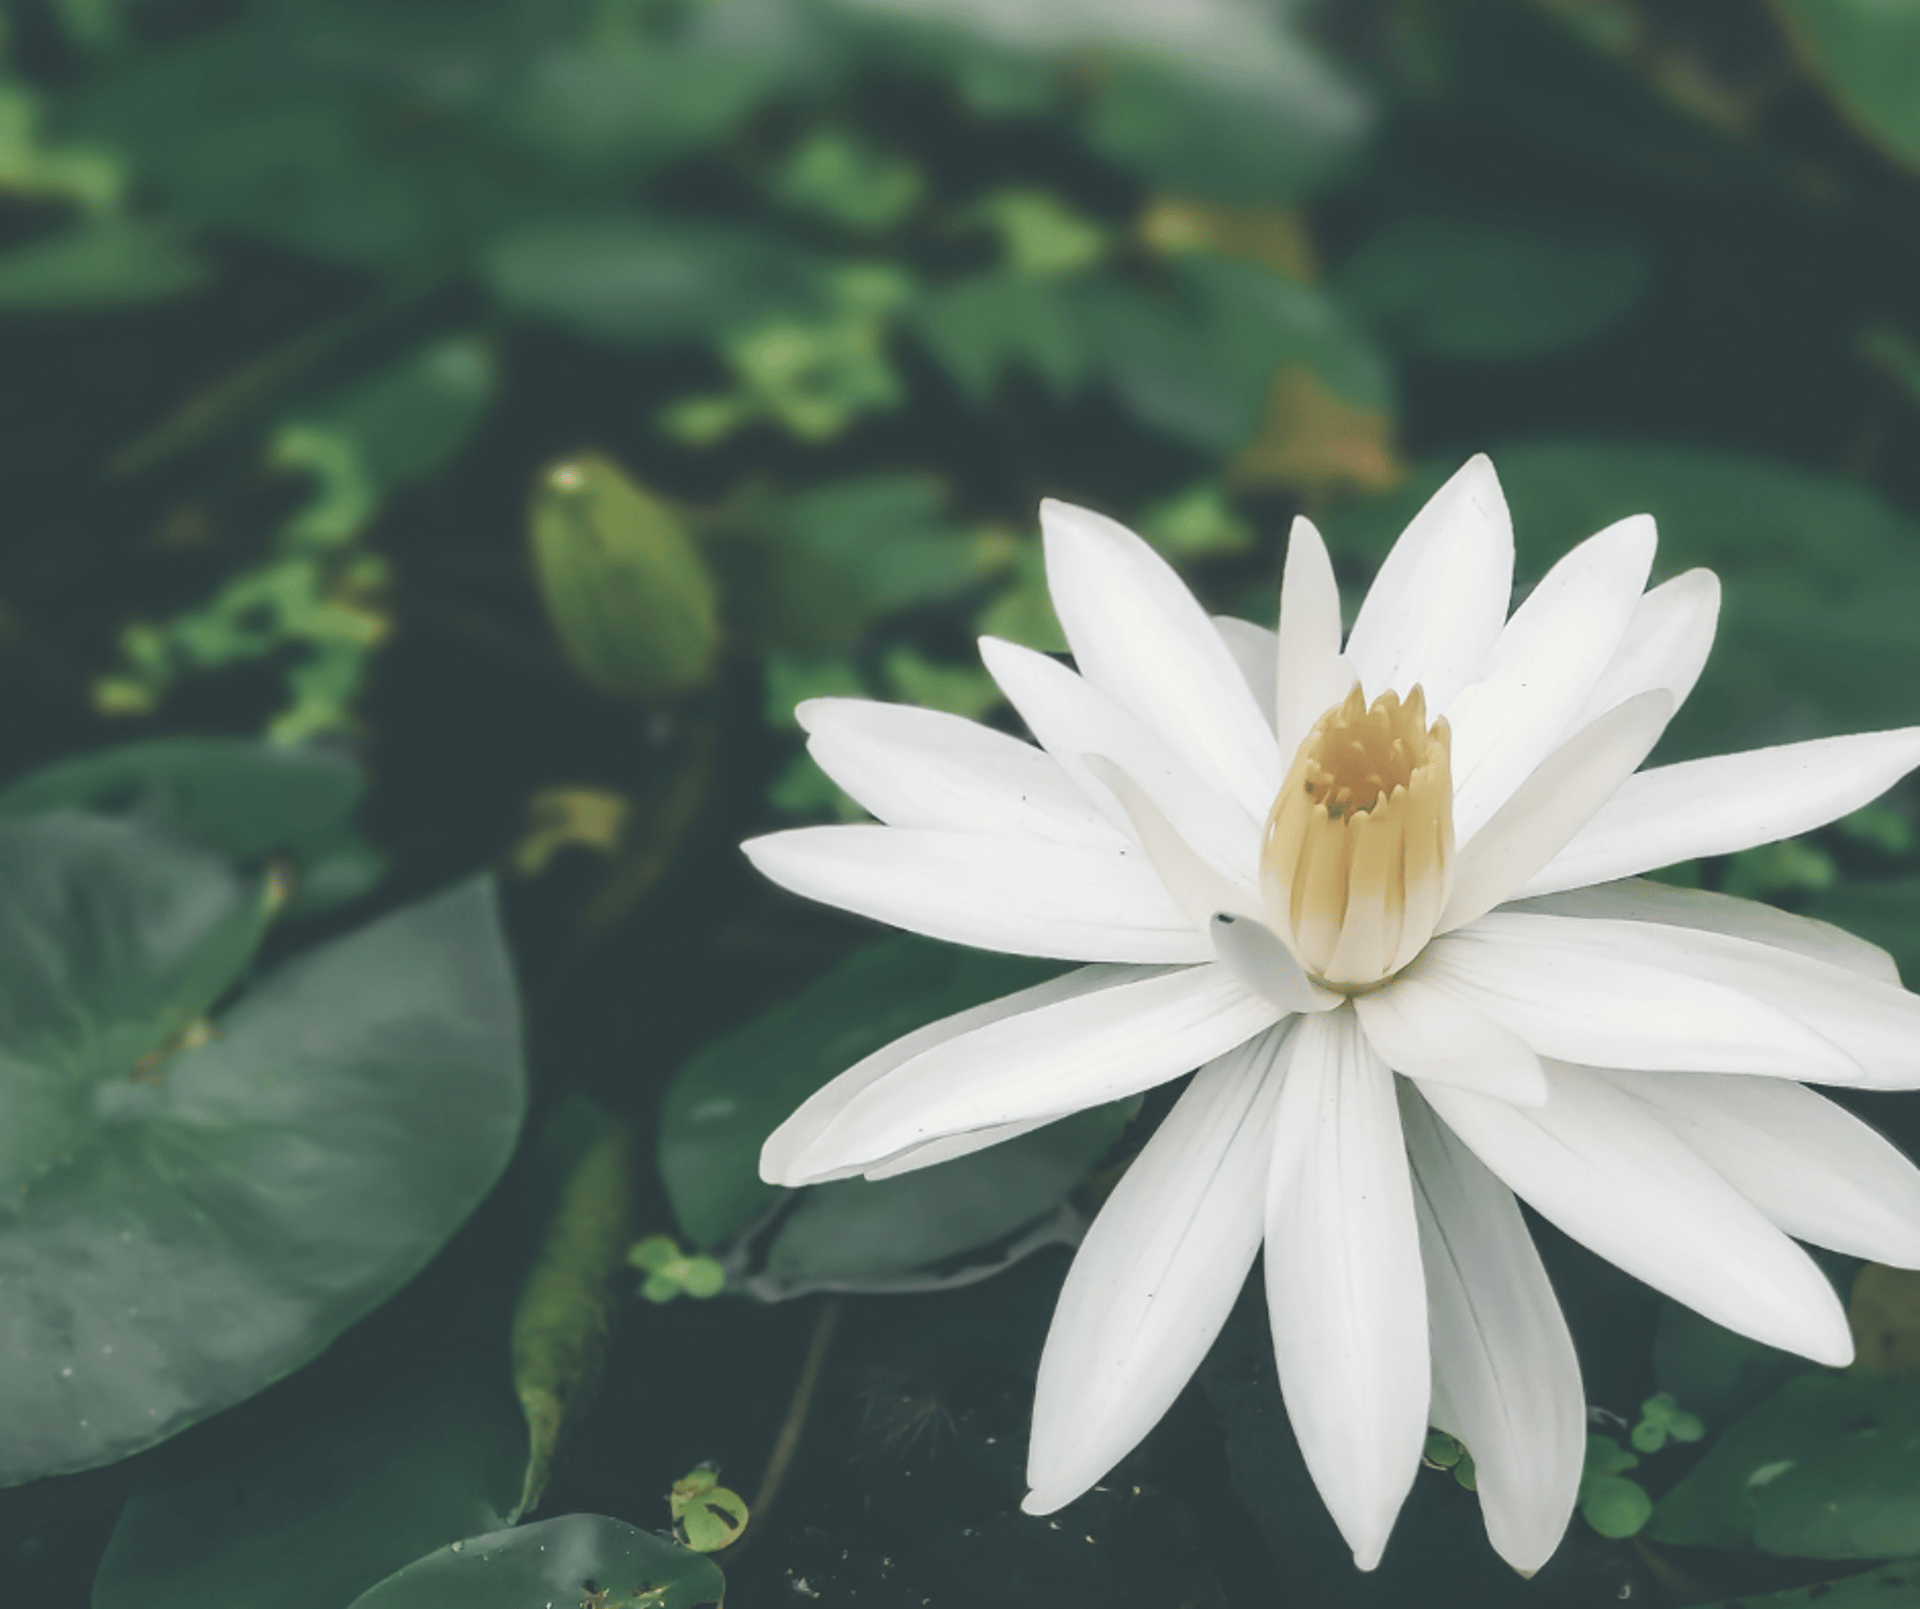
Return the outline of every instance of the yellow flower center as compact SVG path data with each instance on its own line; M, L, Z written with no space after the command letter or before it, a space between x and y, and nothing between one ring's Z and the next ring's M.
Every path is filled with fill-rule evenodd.
M1453 853L1449 729L1443 719L1427 725L1424 692L1415 685L1404 702L1389 690L1367 707L1357 684L1344 701L1323 714L1303 741L1268 818L1261 863L1262 886L1272 925L1310 975L1336 989L1355 990L1378 984L1412 960L1431 936L1448 891Z

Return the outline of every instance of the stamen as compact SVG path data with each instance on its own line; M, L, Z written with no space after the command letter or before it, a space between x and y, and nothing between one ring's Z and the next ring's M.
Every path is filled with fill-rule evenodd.
M1341 703L1325 713L1304 740L1270 813L1262 857L1262 885L1272 925L1311 976L1336 988L1361 989L1379 983L1412 960L1431 936L1447 893L1453 851L1449 730L1444 720L1427 725L1424 692L1416 685L1404 701L1389 690L1367 707L1358 684Z

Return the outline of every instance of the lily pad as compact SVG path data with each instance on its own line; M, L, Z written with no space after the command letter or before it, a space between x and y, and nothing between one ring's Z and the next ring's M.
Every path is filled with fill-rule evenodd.
M725 1582L719 1567L699 1553L615 1519L595 1515L573 1514L511 1530L498 1531L449 1545L415 1562L354 1600L349 1609L520 1609L547 1604L564 1609L586 1602L603 1609L688 1609L722 1603Z
M243 864L284 852L294 863L293 911L310 911L355 898L378 880L381 859L352 831L352 820L366 788L360 765L343 754L317 749L288 747L229 737L156 738L59 761L26 775L0 792L0 820L32 817L66 809L159 821Z
M1908 1554L1920 1529L1920 1383L1815 1371L1793 1379L1726 1430L1697 1467L1659 1502L1646 1534L1655 1541L1726 1548L1748 1547L1786 1556L1824 1558L1890 1558Z
M107 1463L165 1439L297 1369L414 1275L492 1186L514 1145L526 1100L516 992L489 885L476 880L293 959L209 1022L204 1015L241 973L252 947L238 940L259 896L218 858L139 821L56 815L0 824L0 1119L0 1422L0 1486Z
M470 1324L465 1338L439 1331L403 1359L335 1358L253 1403L183 1436L145 1462L94 1578L92 1609L203 1609L206 1605L269 1602L277 1609L337 1609L436 1546L510 1523L528 1443L510 1387L498 1315L493 1323Z

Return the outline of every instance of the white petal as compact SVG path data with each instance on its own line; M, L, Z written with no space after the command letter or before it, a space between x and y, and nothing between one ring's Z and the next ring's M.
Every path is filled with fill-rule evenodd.
M1523 894L1542 894L1625 877L1696 857L1727 854L1811 830L1863 806L1920 764L1920 726L1881 732L1820 739L1658 767L1635 775L1551 863L1524 886Z
M883 1180L972 1154L1045 1127L1060 1119L1050 1116L965 1132L909 1148L881 1162L846 1170L841 1176L860 1176L872 1181Z
M1277 935L1259 919L1223 911L1215 914L1208 925L1218 957L1251 991L1264 995L1285 1012L1316 1012L1337 1009L1344 997L1313 982Z
M1246 990L1224 967L1213 964L1165 971L1136 970L1109 985L952 1037L898 1066L855 1095L790 1166L788 1174L806 1176L880 1162L947 1136L1080 1110L1132 1095L1187 1072L1270 1028L1282 1013L1270 1003Z
M809 735L809 752L830 778L877 818L891 826L940 829L1071 843L1118 844L1125 838L1094 808L1051 756L1033 746L969 720L941 711L855 699L826 698L804 701L794 713Z
M1431 943L1405 975L1425 980L1459 998L1518 1035L1539 1054L1592 1065L1697 1071L1738 1071L1849 1083L1861 1074L1846 1052L1787 1013L1742 988L1699 975L1714 946L1739 942L1692 930L1497 912Z
M1273 631L1236 616L1214 615L1213 621L1269 727L1273 723L1277 637Z
M986 667L1035 736L1100 811L1131 835L1129 816L1110 789L1087 770L1084 756L1102 754L1131 778L1186 843L1225 877L1256 878L1264 810L1258 821L1232 801L1203 783L1186 763L1123 708L1083 678L1048 656L993 638L981 638L980 649Z
M1721 595L1719 579L1709 570L1695 568L1643 594L1613 658L1596 683L1573 724L1581 725L1640 692L1666 690L1678 708L1692 691L1707 660L1717 626Z
M1283 575L1274 685L1275 728L1282 765L1290 765L1300 745L1319 716L1345 698L1354 681L1354 669L1341 653L1342 621L1338 586L1322 536L1310 520L1298 516L1293 522Z
M1530 773L1573 729L1572 720L1617 651L1645 584L1655 550L1654 521L1643 515L1608 527L1562 556L1515 612L1490 653L1484 675L1439 712L1450 724L1455 830L1461 842L1472 838Z
M1782 1230L1800 1240L1891 1266L1920 1269L1920 1170L1878 1132L1827 1098L1788 1081L1724 1075L1686 1075L1608 1071L1600 1076L1649 1104L1673 1130Z
M1198 1074L1104 1204L1067 1274L1046 1340L1036 1384L1026 1512L1049 1514L1085 1492L1143 1439L1169 1408L1209 1350L1240 1292L1260 1246L1274 1109L1282 1081L1275 1067L1288 1031L1279 1027L1211 1063Z
M1541 1108L1521 1109L1447 1085L1421 1085L1421 1092L1452 1131L1511 1189L1564 1232L1639 1279L1734 1331L1831 1366L1845 1365L1853 1350L1844 1312L1829 1283L1809 1257L1641 1103L1589 1072L1549 1062L1550 1100Z
M1260 891L1250 878L1230 878L1214 868L1186 843L1145 793L1122 769L1102 755L1090 754L1082 758L1088 772L1111 791L1126 811L1137 841L1145 851L1163 886L1195 928L1207 926L1216 912L1227 911L1256 917L1264 911Z
M1186 962L1211 958L1211 942L1188 921L1164 888L1146 855L1139 848L1040 843L916 829L860 825L804 828L750 840L741 847L761 873L793 892L882 922L944 940L1010 953L1083 961Z
M1041 509L1049 592L1081 674L1140 720L1212 786L1238 802L1250 814L1263 817L1284 775L1270 729L1217 630L1170 566L1142 540L1111 519L1048 499Z
M1547 1088L1538 1057L1520 1038L1456 997L1417 977L1403 973L1383 987L1354 997L1355 1011L1370 1043L1391 1068L1409 1076L1457 1084L1516 1104L1539 1105L1547 1099Z
M1880 982L1900 985L1899 969L1887 951L1832 924L1791 914L1766 904L1699 889L1683 888L1639 878L1630 878L1516 902L1506 908L1511 911L1651 922L1670 926L1691 927L1748 939L1831 964Z
M1807 1065L1786 1075L1863 1088L1904 1089L1920 1086L1920 998L1900 988L1814 958L1718 932L1645 923L1574 919L1500 912L1474 926L1504 931L1508 942L1560 944L1569 954L1625 954L1669 974L1735 992L1748 1000L1748 1010L1784 1018L1842 1054L1852 1064L1818 1071ZM1581 1056L1588 1064L1668 1070L1677 1063ZM1686 1070L1779 1073L1781 1067L1723 1064ZM1540 924L1561 924L1550 937L1542 940Z
M1360 610L1345 651L1370 701L1389 688L1405 696L1416 683L1425 689L1429 709L1442 711L1462 687L1479 678L1505 619L1512 588L1513 550L1510 517L1491 462L1477 454L1439 489L1408 526L1384 562Z
M1554 1552L1572 1516L1586 1451L1586 1405L1572 1337L1514 1197L1432 1113L1409 1085L1401 1085L1401 1107L1414 1183L1433 1350L1432 1422L1470 1448L1488 1535L1496 1551L1516 1570L1532 1573Z
M1265 1271L1279 1377L1290 1420L1309 1471L1361 1570L1374 1568L1418 1469L1428 1422L1432 1370L1418 1232L1392 1074L1372 1051L1350 1013L1301 1017L1289 1040L1293 1052L1281 1087L1273 1168L1267 1199Z
M899 1038L869 1054L815 1092L782 1123L764 1143L760 1160L760 1176L771 1184L797 1184L792 1163L858 1095L887 1074L926 1051L980 1027L1137 976L1136 969L1112 966L1079 968L1064 975L934 1021Z
M1595 719L1545 758L1457 854L1451 890L1438 922L1440 933L1459 927L1501 904L1564 847L1644 761L1672 717L1672 698L1663 689L1640 694Z

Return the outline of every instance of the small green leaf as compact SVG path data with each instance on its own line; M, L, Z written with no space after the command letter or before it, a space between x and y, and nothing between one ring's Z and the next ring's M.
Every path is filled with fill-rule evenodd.
M532 551L543 600L570 661L585 679L606 693L647 702L670 698L704 684L711 674L720 643L714 582L671 505L631 480L615 463L597 454L584 454L552 466L541 476L530 518Z
M528 1426L529 1450L517 1514L536 1509L564 1439L595 1399L619 1297L618 1275L628 1261L634 1186L630 1131L626 1123L612 1120L572 1166L514 1310L510 1340L513 1380Z
M556 1609L572 1609L595 1598L602 1609L697 1609L724 1599L724 1579L718 1567L703 1555L616 1519L586 1514L574 1514L471 1538L438 1549L357 1597L348 1609L534 1609L550 1604Z
M669 1495L669 1508L678 1534L694 1551L709 1553L721 1550L739 1538L749 1520L747 1505L737 1494L717 1484L717 1471L704 1465L675 1483Z
M878 151L844 131L819 128L787 158L775 181L775 193L791 206L822 216L856 231L875 232L890 228L910 211L923 193L924 183L919 170L908 161Z

